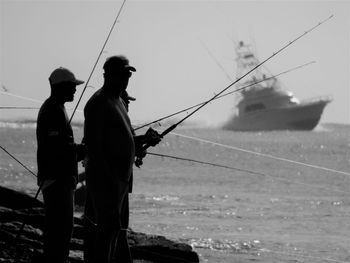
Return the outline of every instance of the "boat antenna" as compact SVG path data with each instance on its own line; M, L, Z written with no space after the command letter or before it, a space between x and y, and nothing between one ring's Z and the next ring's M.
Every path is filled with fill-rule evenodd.
M277 74L258 81L242 87L229 92L223 94L215 98L215 100L237 92L265 81L276 78L277 77L282 75L293 71L309 65L317 62L313 61L312 61L296 67L295 67ZM205 103L206 102L202 102L197 104L181 110L176 112L160 118L156 120L142 125L135 128L134 127L134 131L156 123L158 123L166 119L174 116L199 106Z
M222 94L232 86L238 82L253 71L281 52L288 47L301 38L309 33L332 18L333 18L334 15L332 15L327 18L323 20L316 25L307 30L303 33L275 52L250 70L246 73L237 79L229 85L200 106L182 119L176 123L172 125L161 133L160 136L163 137L169 133L173 130L180 124L189 118L197 112L202 108ZM139 167L142 163L142 159L141 157L137 157L135 164ZM145 144L141 150L146 151L150 146L149 144Z
M202 45L206 50L209 55L213 60L215 63L222 71L225 75L226 77L229 81L233 81L233 80L230 75L229 75L225 69L219 62L213 54L205 44L202 40L199 39L199 40Z

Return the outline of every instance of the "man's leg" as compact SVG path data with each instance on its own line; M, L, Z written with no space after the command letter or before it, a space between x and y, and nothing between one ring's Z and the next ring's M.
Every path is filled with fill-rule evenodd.
M119 181L113 184L113 188L111 188L111 185L105 185L105 187L97 189L95 185L93 192L90 192L92 198L95 211L97 226L97 233L95 243L95 254L94 252L95 261L98 262L105 263L110 262L115 246L115 242L117 239L120 231L121 225L120 219L122 203L124 198L127 193L128 187L127 189L128 184L121 181Z
M129 194L127 193L123 201L123 203L121 213L121 229L118 238L116 242L116 245L112 262L116 263L119 262L127 263L131 263L133 262L129 247L128 242L127 230L129 226Z
M93 256L94 244L96 237L96 227L97 229L96 219L94 213L94 209L92 203L91 197L88 191L86 189L86 196L84 212L84 262L87 263L93 263Z
M57 181L44 190L43 192L45 211L44 247L44 256L45 262L56 263L66 263L69 255L69 247L73 229L73 215L74 191L69 183Z

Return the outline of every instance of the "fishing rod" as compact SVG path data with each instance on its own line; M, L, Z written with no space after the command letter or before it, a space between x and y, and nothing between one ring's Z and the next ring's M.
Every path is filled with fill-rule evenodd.
M0 145L0 148L11 157L18 163L26 170L35 177L37 177L37 175L24 164L14 156L14 155L7 151L4 147ZM24 228L26 223L24 222L22 222L21 226L18 231L16 237L15 236L14 241L18 240ZM39 195L40 191L42 185L41 185L35 195L34 199L37 199Z
M332 15L317 24L294 39L267 58L254 67L246 73L237 79L232 83L215 95L196 109L182 119L176 123L172 125L161 133L160 136L163 137L167 134L171 132L173 130L180 124L186 120L193 115L202 108L222 94L232 86L239 81L256 69L281 52L288 47L298 40L318 27L329 20L334 16ZM138 167L142 164L142 157L137 157L137 158L135 162ZM143 151L146 151L150 146L151 145L146 143L142 148Z
M83 90L75 107L73 111L70 119L68 123L69 124L70 124L72 120L76 110L81 100L84 93L85 92L89 82L97 65L101 56L104 51L106 45L109 39L117 21L126 2L126 0L124 0L113 23L112 25L105 41L98 56L90 74L85 85Z
M0 145L0 148L15 160L25 169L35 177L36 177L38 176L25 165L13 155L9 152L4 147Z
M296 67L295 67L280 73L261 80L242 87L230 92L225 93L215 98L215 100L226 96L237 92L265 81L275 78L279 76L293 71L317 62L313 61L312 61ZM187 111L194 108L199 106L205 103L206 102L202 102L200 103L195 105L179 111L158 119L149 123L141 125L141 126L134 128L134 130L137 130L153 124L158 123L161 121Z

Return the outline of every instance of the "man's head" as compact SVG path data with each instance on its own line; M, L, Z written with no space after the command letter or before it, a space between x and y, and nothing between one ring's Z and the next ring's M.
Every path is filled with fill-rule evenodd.
M134 67L130 66L129 63L128 59L124 56L114 56L107 58L107 59L103 66L105 82L113 86L116 86L122 90L125 90L127 87L130 76L131 78L132 72L133 72L137 71Z
M61 67L59 67L52 72L49 78L49 80L51 87L52 95L53 95L64 102L73 101L74 99L74 95L76 91L76 86L84 83L85 82L78 79L76 79L75 75L69 70L65 68Z

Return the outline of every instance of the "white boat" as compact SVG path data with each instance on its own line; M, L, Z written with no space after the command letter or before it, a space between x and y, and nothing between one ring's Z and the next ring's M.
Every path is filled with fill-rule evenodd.
M283 90L277 78L271 76L267 69L260 67L247 75L244 82L240 83L240 87L251 85L239 92L239 98L236 107L237 111L228 121L224 126L225 129L240 131L287 130L311 130L316 127L321 117L325 107L332 99L327 96L300 101L289 91ZM237 57L237 75L241 76L259 64L259 61L252 51L249 45L240 42L236 49ZM250 85L257 82L258 84Z

